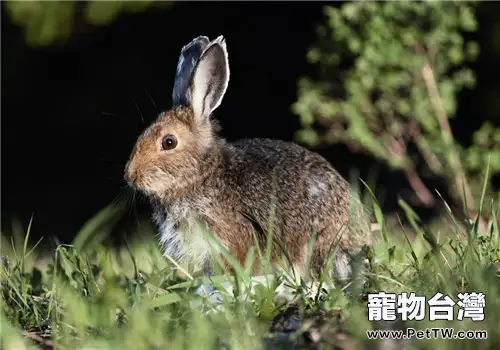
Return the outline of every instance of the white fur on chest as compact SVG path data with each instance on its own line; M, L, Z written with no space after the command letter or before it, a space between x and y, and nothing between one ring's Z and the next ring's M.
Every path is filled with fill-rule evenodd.
M171 205L167 213L155 213L153 218L159 228L159 239L163 252L164 256L169 256L181 264L192 264L197 269L205 268L211 262L212 254L212 249L206 237L207 234L204 223L199 219L200 215L191 203L180 201Z

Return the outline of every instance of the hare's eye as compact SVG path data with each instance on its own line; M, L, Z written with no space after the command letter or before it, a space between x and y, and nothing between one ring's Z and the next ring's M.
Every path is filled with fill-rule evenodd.
M177 145L177 138L173 135L167 135L163 137L162 142L162 146L163 150L169 150L174 149Z

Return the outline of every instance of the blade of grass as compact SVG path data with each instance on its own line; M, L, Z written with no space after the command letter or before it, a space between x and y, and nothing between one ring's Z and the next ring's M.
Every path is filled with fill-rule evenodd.
M108 230L118 221L120 216L123 213L125 205L121 204L109 205L99 211L95 216L88 220L76 235L72 243L72 244L78 252L90 251L103 242L108 233Z
M176 261L171 256L167 255L164 256L178 269L188 278L191 280L193 280L194 279L192 275L185 269Z
M367 189L373 200L373 207L375 215L377 222L380 226L380 230L382 234L383 238L386 243L389 241L387 235L382 211L380 206L373 192L370 188L367 183L360 179L360 180L365 187Z
M170 292L170 293L160 296L148 301L146 304L146 308L151 309L168 305L180 302L184 299L177 293L175 292Z
M30 219L26 233L23 245L23 252L21 258L21 274L24 275L25 273L25 261L27 250L29 238L31 231L33 220L34 214L32 214L30 218Z
M403 224L399 215L397 215L397 218L404 235L406 241L410 249L412 257L413 258L416 265L417 271L421 270L420 269L420 263L418 258L409 239L408 234L404 228Z
M489 179L490 166L490 162L491 160L489 155L487 164L486 171L484 178L482 192L479 204L478 220L480 216L481 218L482 213L483 205Z

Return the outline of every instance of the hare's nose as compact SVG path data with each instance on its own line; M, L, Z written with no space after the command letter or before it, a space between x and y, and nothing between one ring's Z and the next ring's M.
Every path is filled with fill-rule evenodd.
M124 175L124 179L128 184L129 186L133 186L135 183L137 177L137 173L131 166L130 161L128 161L125 167Z

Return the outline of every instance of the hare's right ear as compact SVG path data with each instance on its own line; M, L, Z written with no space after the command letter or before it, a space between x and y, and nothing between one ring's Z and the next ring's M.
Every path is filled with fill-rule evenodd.
M195 38L189 43L182 48L178 61L172 96L172 106L189 106L190 104L189 87L193 71L201 55L210 42L207 36L200 36Z
M228 56L224 36L220 36L210 43L202 54L194 71L190 88L191 106L196 118L207 118L220 104L228 86L230 72L229 69Z

